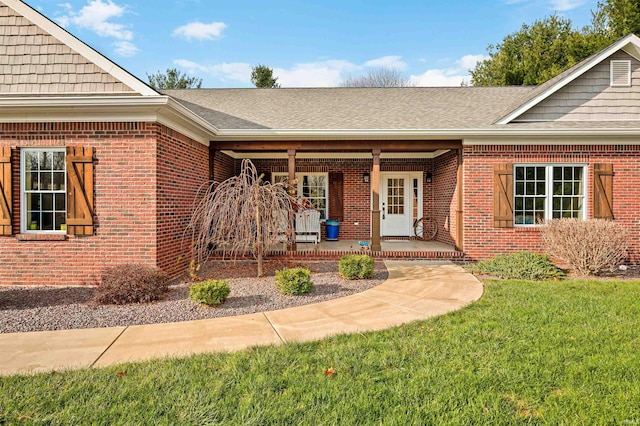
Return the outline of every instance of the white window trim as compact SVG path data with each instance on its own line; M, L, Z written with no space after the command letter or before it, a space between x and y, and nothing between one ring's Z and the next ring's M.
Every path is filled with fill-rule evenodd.
M631 60L610 60L610 87L631 87ZM620 83L616 84L614 81L614 64L625 64L627 69L627 81L624 83Z
M329 202L329 180L328 173L324 172L298 172L294 175L297 181L296 189L296 193L299 197L303 197L303 183L302 176L325 176L325 183L326 205L326 218L321 220L323 222L330 217ZM272 181L275 181L275 176L283 176L288 178L288 173L284 172L272 172Z
M586 220L587 216L588 203L587 188L587 181L588 165L583 163L515 163L513 167L513 197L514 203L513 210L513 221L514 227L522 227L526 228L544 226L544 224L516 224L515 202L516 192L516 180L515 175L516 167L546 167L545 177L546 176L545 186L546 190L545 201L545 222L551 221L553 214L553 167L583 167L582 194L583 199L581 220Z
M25 148L21 149L20 172L20 217L20 233L37 234L66 234L67 230L30 230L27 221L27 203L26 180L26 172L25 157L27 152L60 152L65 153L65 159L66 157L66 149L63 147L52 147L48 148ZM67 172L65 163L65 212L67 208L66 191Z

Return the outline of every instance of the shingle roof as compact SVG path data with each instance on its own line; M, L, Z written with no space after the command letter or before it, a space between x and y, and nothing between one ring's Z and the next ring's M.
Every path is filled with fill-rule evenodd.
M164 90L164 94L172 97L219 129L270 129L330 130L354 129L473 129L490 127L505 109L534 88L530 87L456 87L412 88L313 88L245 89L204 89Z

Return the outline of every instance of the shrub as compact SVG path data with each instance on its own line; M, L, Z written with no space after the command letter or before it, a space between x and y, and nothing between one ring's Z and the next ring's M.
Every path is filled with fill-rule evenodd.
M360 255L353 254L349 255L346 255L341 258L339 262L339 273L343 278L352 280L355 279L364 279L373 277L374 269L374 261L369 255Z
M310 279L311 273L308 269L302 268L287 268L275 272L276 278L275 285L279 288L281 293L285 295L302 295L310 293L313 288L313 284Z
M503 255L497 255L489 259L477 263L474 269L474 272L496 276L502 279L512 279L543 280L563 277L564 273L552 263L547 255L538 254L529 252L518 252L513 254Z
M158 300L168 291L169 277L158 268L132 264L125 264L114 267L108 268L103 271L101 283L96 290L94 297L94 302L102 304L120 304L143 303Z
M618 222L601 219L580 220L576 219L551 220L543 230L542 237L545 250L553 257L566 263L580 275L597 274L605 270L613 270L624 261L627 256L627 232Z
M230 288L228 282L225 280L206 280L192 285L189 292L190 298L199 303L211 306L217 306L224 302L230 293Z

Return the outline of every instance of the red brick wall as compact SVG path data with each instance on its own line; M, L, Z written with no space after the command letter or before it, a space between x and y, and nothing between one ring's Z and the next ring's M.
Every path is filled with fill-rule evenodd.
M155 130L153 125L145 123L42 123L38 124L0 124L0 145L12 147L13 189L13 229L15 235L20 233L20 147L34 147L93 146L95 150L95 213L98 219L95 235L86 237L70 237L63 241L19 241L16 236L0 237L0 284L65 284L78 285L95 283L104 267L130 262L154 265L156 257L155 221L156 217L155 199L156 179L155 150Z
M539 228L493 228L493 165L497 163L569 163L588 164L587 187L587 216L592 218L593 174L593 163L612 163L614 172L613 185L613 207L615 219L629 230L630 257L633 262L640 262L640 206L637 195L640 189L640 145L627 146L623 145L597 146L573 145L537 145L533 146L470 146L464 148L464 250L471 258L478 259L487 258L494 254L514 252L520 250L542 251Z
M198 194L205 190L209 182L209 174L208 147L201 144L165 126L157 125L157 158L158 168L157 189L157 266L174 277L184 273L191 258L191 254L185 233L185 229L190 220L193 206Z
M206 148L162 126L152 123L74 123L0 124L0 146L10 146L12 150L13 186L13 236L0 236L0 284L79 285L96 284L103 269L125 263L136 263L161 267L174 276L183 271L178 263L180 238L201 176L203 182L208 180L208 154ZM94 235L83 237L68 236L63 241L20 241L17 236L20 231L20 147L61 147L74 145L95 147L94 207L97 221Z
M451 245L455 245L456 227L456 212L458 203L457 192L457 164L458 166L457 152L454 150L442 155L433 160L434 165L433 184L433 209L432 214L438 224L438 233L435 240L441 242Z
M219 151L215 151L214 158L214 163L213 178L214 182L219 183L234 176L235 174L235 160L231 157Z

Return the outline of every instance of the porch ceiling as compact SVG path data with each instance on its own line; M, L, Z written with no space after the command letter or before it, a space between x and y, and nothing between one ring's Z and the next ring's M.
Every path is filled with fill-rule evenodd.
M326 140L318 141L242 141L225 142L213 140L209 146L213 149L240 152L286 152L291 149L300 152L356 152L369 153L373 150L379 150L383 153L432 152L443 150L462 149L462 140L443 140L379 141L360 141L340 140L330 141Z

